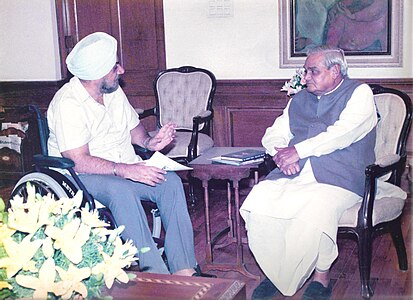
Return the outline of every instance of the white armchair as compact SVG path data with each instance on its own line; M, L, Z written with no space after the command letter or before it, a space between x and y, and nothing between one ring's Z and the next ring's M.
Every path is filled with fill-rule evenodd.
M409 96L401 91L376 85L371 85L374 95L375 101L379 116L375 149L376 163L367 167L365 171L365 193L362 201L345 211L339 222L338 232L340 237L350 234L357 238L358 246L359 269L361 282L361 294L363 298L369 298L374 294L369 284L372 256L372 242L376 233L385 231L390 232L397 252L399 266L400 270L407 270L408 266L406 250L401 228L401 217L405 203L405 199L388 197L376 199L377 183L380 179L400 187L401 178L406 166L406 144L412 120L412 104Z

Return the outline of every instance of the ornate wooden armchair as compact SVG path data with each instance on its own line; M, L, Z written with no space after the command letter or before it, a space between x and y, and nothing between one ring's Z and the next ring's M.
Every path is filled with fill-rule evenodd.
M214 74L207 70L191 66L183 66L178 68L173 68L161 71L156 77L153 84L156 98L156 107L143 111L137 109L141 119L152 115L156 116L156 121L158 129L170 121L177 125L177 130L174 142L167 146L162 152L169 157L181 163L186 164L215 145L211 136L211 122L213 118L213 113L212 104L216 88L216 80ZM189 178L190 194L191 201L193 205L195 201L193 193L193 186ZM136 151L142 156L143 148ZM148 133L152 136L156 134L156 131Z
M183 66L183 67L168 69L160 72L154 80L154 89L156 97L156 106L148 110L138 112L142 118L152 115L156 116L157 127L160 128L165 124L170 121L177 125L176 141L163 151L167 156L183 163L187 163L213 146L210 124L213 116L212 104L216 87L216 80L214 75L210 71L203 69L190 66ZM149 134L154 135L156 131Z
M397 252L399 266L400 270L407 270L408 266L405 244L403 239L401 227L401 217L405 200L398 198L386 198L376 199L377 181L383 180L398 186L401 184L401 177L406 167L406 144L412 120L412 105L410 97L406 94L400 91L376 85L371 85L380 118L377 127L377 134L375 150L376 158L376 163L365 168L365 193L362 201L345 211L340 220L338 230L339 238L349 234L357 239L360 278L361 282L361 294L363 298L369 298L374 294L369 284L372 256L372 242L377 233L385 231L390 233Z

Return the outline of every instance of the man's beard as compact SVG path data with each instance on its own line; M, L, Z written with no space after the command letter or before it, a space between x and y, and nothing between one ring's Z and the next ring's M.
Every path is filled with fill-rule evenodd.
M116 78L113 84L112 85L108 85L108 83L106 81L102 82L102 84L100 88L100 91L105 94L109 94L115 91L119 88L119 78Z

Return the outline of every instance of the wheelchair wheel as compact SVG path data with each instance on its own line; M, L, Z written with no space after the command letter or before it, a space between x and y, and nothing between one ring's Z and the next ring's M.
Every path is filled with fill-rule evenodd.
M60 183L48 174L37 172L32 172L34 173L29 173L23 176L17 183L11 194L10 198L12 198L16 195L19 195L23 197L27 197L27 187L26 185L29 181L35 188L36 192L43 196L50 193L57 199L64 197L72 197L77 193L77 188L73 184L69 184L67 179L65 182L65 188L63 188L61 183Z
M64 197L72 198L78 190L76 186L62 174L56 171L48 169L38 172L29 173L23 176L17 183L11 194L10 198L12 198L16 195L20 195L21 197L26 198L28 194L27 191L27 182L30 182L35 188L36 192L43 196L44 196L50 193L57 199ZM161 220L159 211L157 208L151 210L152 218L152 236L159 240L161 233ZM109 224L108 229L113 229L117 227L116 222L112 214L108 208L103 206L97 208L101 219Z
M28 194L27 191L27 182L29 182L35 187L35 191L41 195L44 196L50 193L57 199L65 197L70 198L74 197L78 189L74 184L63 175L56 171L47 169L42 172L38 172L28 173L19 180L13 190L10 198L12 198L16 195L20 195L21 197L26 198ZM101 219L109 224L109 229L113 229L117 227L114 219L110 211L105 207L101 207L97 209Z

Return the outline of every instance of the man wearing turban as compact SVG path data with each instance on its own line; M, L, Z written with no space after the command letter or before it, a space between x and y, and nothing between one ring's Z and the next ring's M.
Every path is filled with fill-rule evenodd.
M75 162L74 170L78 173L81 180L93 197L110 209L118 225L124 225L123 238L132 240L137 248L149 247L150 251L138 254L141 269L154 273L173 273L179 275L193 275L197 263L195 257L192 225L187 209L185 196L181 180L175 173L145 165L140 157L135 154L133 144L155 151L161 150L174 139L175 125L170 123L162 127L154 137L150 137L139 119L138 115L128 101L126 96L119 84L119 77L125 70L117 61L117 40L104 32L96 32L85 37L75 46L66 59L67 67L74 77L57 92L50 104L47 113L50 132L48 147L50 155L67 157ZM169 271L162 259L152 238L145 212L141 204L142 200L157 203L165 230L165 253L168 258Z

